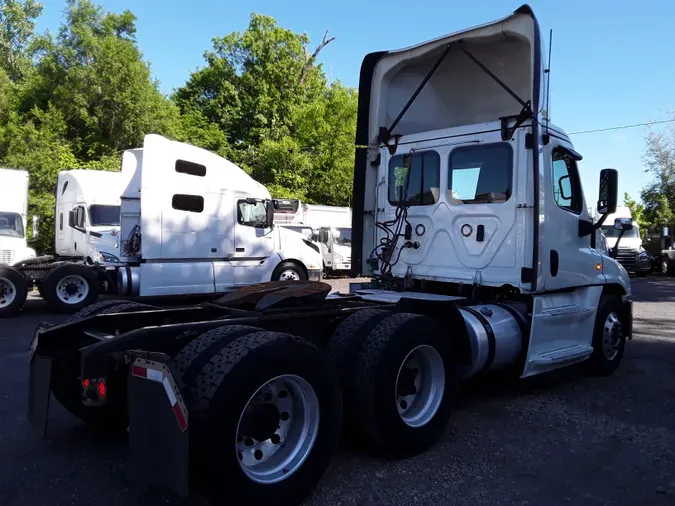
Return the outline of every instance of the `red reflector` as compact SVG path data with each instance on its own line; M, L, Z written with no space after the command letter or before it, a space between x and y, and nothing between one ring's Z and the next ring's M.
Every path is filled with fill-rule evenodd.
M104 379L100 379L97 385L97 390L98 396L100 399L104 399L106 395L107 391L107 388Z
M88 389L89 389L90 384L90 380L89 379L85 379L82 381L82 385L85 390Z
M147 378L147 369L133 364L132 369L132 375L144 378Z
M184 432L187 427L187 422L182 412L178 403L177 403L172 406L173 410L179 425L181 432Z

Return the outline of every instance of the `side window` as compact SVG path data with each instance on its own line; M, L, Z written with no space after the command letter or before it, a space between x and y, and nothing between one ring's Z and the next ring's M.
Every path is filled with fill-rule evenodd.
M440 156L434 151L414 153L410 156L410 167L406 167L404 161L404 155L397 155L391 158L389 165L388 184L388 199L390 204L395 205L406 203L411 206L430 205L438 202L439 192L440 166Z
M203 165L187 161L181 160L177 160L175 164L175 171L179 173L189 174L190 175L204 177L206 174L206 167Z
M565 150L557 148L553 151L552 158L552 179L554 200L559 207L579 215L582 211L583 205L583 200L577 167L575 161Z
M64 194L66 190L68 185L68 181L66 181L63 186L62 189L61 195L63 195Z
M179 194L175 194L172 198L172 205L173 209L189 212L200 213L204 210L204 199L202 196Z
M238 223L245 226L250 226L260 228L264 228L266 225L266 206L264 201L251 202L246 200L240 200L238 203Z
M510 198L512 190L513 156L511 145L504 143L488 145L455 148L449 155L448 178L448 200L454 204L504 203Z
M60 213L59 218L59 230L63 230L63 213Z
M85 227L86 223L86 219L85 208L82 206L78 206L76 209L76 221L78 226L81 227Z

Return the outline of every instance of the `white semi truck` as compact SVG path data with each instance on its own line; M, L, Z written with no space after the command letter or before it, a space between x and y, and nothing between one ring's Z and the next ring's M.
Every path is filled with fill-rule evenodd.
M274 217L275 222L286 228L299 231L306 234L308 229L312 230L311 238L320 246L322 256L324 272L328 275L335 273L348 273L351 268L351 234L352 210L348 207L303 204L298 200L286 200L276 200L276 207Z
M606 224L602 225L601 229L606 238L608 248L610 252L624 267L627 271L632 272L639 276L645 276L652 270L652 262L649 254L643 246L643 242L638 223L633 221L630 209L627 207L617 207L616 212L606 218ZM632 229L624 231L616 230L613 225L616 219L622 218L631 219L632 223ZM615 248L620 234L621 236L619 246Z
M327 283L263 283L238 290L203 306L171 310L135 306L123 301L87 309L62 326L40 325L31 344L29 419L44 432L47 423L50 391L63 406L89 424L129 430L128 474L134 479L167 486L184 496L196 487L214 504L298 504L313 490L332 459L343 424L358 443L387 458L403 458L425 451L439 439L452 419L457 382L500 370L525 378L582 362L593 374L610 375L618 368L632 332L631 282L624 267L596 249L597 229L617 205L617 171L601 170L597 223L590 220L576 162L581 158L562 129L549 124L542 111L546 96L539 25L531 9L525 5L506 18L405 49L368 54L361 67L354 181L352 275L372 276L372 283L354 283L350 295L331 294ZM614 226L626 230L632 222L619 219Z
M51 308L61 312L75 312L95 302L103 286L116 291L121 295L152 296L224 293L236 287L268 280L304 280L321 278L321 258L319 247L299 234L273 225L272 216L274 208L268 191L238 167L210 152L156 135L148 135L142 148L124 151L121 172L76 170L60 172L57 183L55 227L55 255L24 260L0 271L0 280L12 284L19 295L0 303L0 317L16 314L24 304L26 291L34 285Z

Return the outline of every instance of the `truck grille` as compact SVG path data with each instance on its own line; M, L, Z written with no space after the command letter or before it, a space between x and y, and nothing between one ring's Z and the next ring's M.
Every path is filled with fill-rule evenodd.
M12 264L14 260L14 251L12 250L0 250L0 264L4 263L7 264Z
M617 253L616 260L624 266L630 266L635 263L637 254L637 250L631 249L619 249Z

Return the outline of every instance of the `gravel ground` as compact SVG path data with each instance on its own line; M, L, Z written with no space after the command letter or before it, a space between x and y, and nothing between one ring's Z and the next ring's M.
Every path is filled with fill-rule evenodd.
M675 280L655 277L635 281L635 338L628 346L622 367L610 378L588 377L575 368L527 381L497 382L488 379L465 385L455 415L442 439L434 448L414 459L386 462L344 445L307 505L315 506L360 505L644 505L675 505ZM134 488L124 478L125 440L96 438L56 404L46 442L29 430L25 416L27 391L26 352L32 331L39 320L64 321L62 316L44 314L45 307L41 300L32 297L22 316L0 321L0 504L15 506L58 505L95 506L184 504L170 497ZM349 279L328 280L337 291L348 291ZM188 503L203 504L198 498Z

